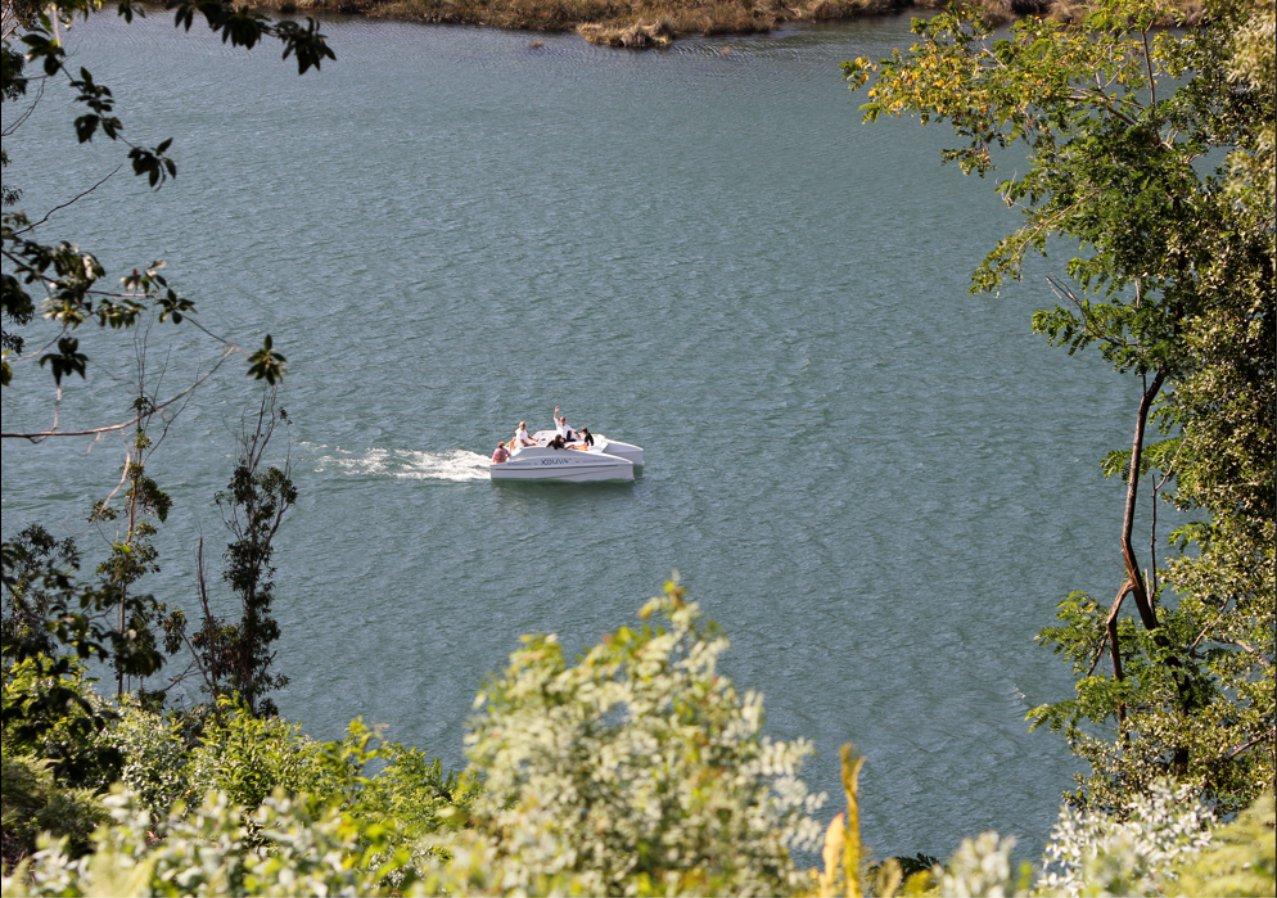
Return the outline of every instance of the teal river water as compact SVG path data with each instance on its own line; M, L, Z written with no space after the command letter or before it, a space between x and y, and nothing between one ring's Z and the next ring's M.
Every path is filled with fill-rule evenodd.
M250 345L268 331L289 357L286 405L300 502L279 540L281 710L317 735L334 735L357 713L458 765L473 693L528 631L551 631L576 650L632 617L674 567L732 639L727 673L765 695L771 733L812 739L811 786L837 793L837 745L850 738L868 756L863 815L875 851L949 853L961 836L996 827L1035 854L1048 831L1073 765L1057 738L1025 732L1024 711L1067 690L1068 673L1031 639L1072 587L1110 593L1117 575L1118 486L1100 479L1096 459L1121 441L1135 392L1093 361L1068 358L1028 332L1030 310L1049 299L1040 271L996 299L966 295L968 272L1014 219L991 188L937 162L946 131L898 121L863 126L836 64L854 55L879 55L908 41L907 18L891 18L636 54L596 49L571 36L549 36L538 50L528 34L335 20L325 25L339 59L303 79L271 49L246 54L154 18L127 27L106 16L70 36L73 55L113 88L135 141L174 136L179 179L155 195L124 172L43 228L45 237L72 236L117 270L163 256L209 328ZM255 395L237 360L196 395L157 454L153 472L176 499L153 591L191 607L194 540L226 541L212 496L230 473L237 417ZM645 446L649 465L635 485L594 488L493 488L481 460L522 416L543 427L555 402L575 421ZM102 540L83 520L90 499L108 492L121 456L120 438L3 447L5 532L40 515L101 553ZM6 145L27 209L42 210L92 183L124 156L119 147L76 150L63 96L51 88L35 115ZM70 385L61 413L64 427L125 417L128 367L97 353L94 377ZM4 407L6 430L48 421L47 374L21 362ZM162 340L173 388L216 356L217 345L187 327ZM120 339L87 333L90 352Z

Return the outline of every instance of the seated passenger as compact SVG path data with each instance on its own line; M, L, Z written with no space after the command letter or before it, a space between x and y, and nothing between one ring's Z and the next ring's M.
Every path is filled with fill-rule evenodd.
M504 443L499 443L493 452L491 458L492 464L501 464L507 461L510 456L506 448Z
M584 447L593 447L595 442L592 434L587 427L583 426L578 433L578 437Z
M557 433L556 436L549 442L548 447L552 449L561 450L566 448L566 442L563 436Z
M565 416L561 416L559 407L555 406L553 418L557 435L570 442L575 440L578 436L568 424Z
M528 434L525 421L520 421L516 430L513 441L517 447L532 446L538 445Z

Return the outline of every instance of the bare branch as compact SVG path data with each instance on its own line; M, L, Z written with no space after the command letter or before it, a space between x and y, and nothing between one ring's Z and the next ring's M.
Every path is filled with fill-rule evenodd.
M1227 756L1227 760L1231 760L1253 747L1266 740L1277 737L1277 727L1268 730L1262 733L1233 749Z
M1135 603L1146 629L1153 630L1159 626L1156 612L1150 600L1142 574L1132 546L1132 537L1145 430L1149 411L1165 379L1165 369L1159 369L1151 382L1141 395L1132 441L1131 457L1127 480L1127 486L1121 538L1121 549L1127 577L1130 582Z
M81 430L71 431L52 430L33 432L0 432L0 439L24 439L36 444L53 437L73 437L98 436L105 433L119 431L138 424L141 420L183 399L209 379L237 349L228 346L221 354L212 367L189 386L162 402L153 405L128 420L109 425Z
M46 80L42 79L38 81L38 88L35 96L27 108L9 125L0 130L0 136L8 137L21 127L34 111L43 96Z
M114 169L91 186L68 200L53 207L41 218L23 228L14 231L13 236L17 236L31 231L48 221L55 213L72 205L95 191L104 184L123 167L123 162Z
M1150 93L1150 106L1155 106L1157 103L1157 87L1153 69L1152 56L1148 36L1148 28L1141 28L1141 34L1143 49L1144 61L1145 61Z
M1111 638L1116 649L1116 636L1115 623L1122 604L1126 596L1131 590L1130 580L1126 580L1119 589L1105 623L1105 630L1088 671L1087 676L1093 675L1095 670L1107 644ZM1120 655L1115 654L1115 677L1121 680Z

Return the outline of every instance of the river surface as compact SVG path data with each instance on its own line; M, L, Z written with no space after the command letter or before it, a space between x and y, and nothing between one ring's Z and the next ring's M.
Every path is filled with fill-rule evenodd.
M324 25L339 58L304 78L272 48L238 51L158 15L127 27L107 14L70 34L72 56L115 90L127 134L142 143L173 135L180 176L156 194L124 171L41 228L44 238L72 237L118 272L162 256L210 330L251 347L269 332L290 361L283 397L300 500L278 540L280 709L316 735L335 736L357 714L459 766L472 695L528 631L552 631L575 650L628 621L674 568L733 641L724 666L738 684L765 694L770 733L813 740L807 780L837 801L837 746L850 739L867 755L862 820L875 853L950 853L960 837L994 827L1038 853L1074 765L1056 736L1026 733L1025 711L1069 690L1068 672L1032 639L1070 588L1110 595L1118 579L1119 486L1099 478L1097 458L1123 441L1136 390L1094 362L1050 349L1028 331L1031 309L1050 300L1040 269L998 298L967 296L968 273L1015 219L985 182L938 164L947 131L899 121L862 125L837 63L908 42L905 17L721 41L681 41L669 52L638 54L593 48L576 38L469 29L331 20ZM194 542L202 533L214 563L226 536L212 499L232 468L239 417L257 395L236 358L201 390L172 427L150 470L175 498L152 591L193 609ZM648 466L634 485L593 488L493 488L482 461L521 417L545 427L556 403L576 422L646 447ZM3 447L5 532L37 517L80 537L90 557L105 545L84 514L118 477L121 437ZM51 85L35 115L6 144L25 208L37 214L92 184L125 156L118 145L76 149L62 89ZM95 374L70 383L59 414L64 428L127 418L130 363L106 353L129 345L118 334L84 333ZM219 345L189 327L152 331L152 374L167 364L163 395L215 360ZM49 421L48 373L22 362L4 404L6 431Z

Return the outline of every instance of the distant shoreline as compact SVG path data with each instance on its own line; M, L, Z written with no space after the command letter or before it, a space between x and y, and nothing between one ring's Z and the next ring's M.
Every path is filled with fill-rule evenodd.
M899 13L911 10L933 10L944 6L947 0L794 0L793 4L778 0L558 0L552 3L535 0L266 0L261 6L283 14L332 13L434 24L460 24L547 33L575 32L589 42L604 46L632 49L663 48L684 35L715 36L766 33L791 23L844 21ZM1021 15L1044 14L1070 21L1085 11L1086 5L1076 0L978 0L993 22L1006 22ZM1199 0L1181 0L1181 7L1190 22L1200 17Z

